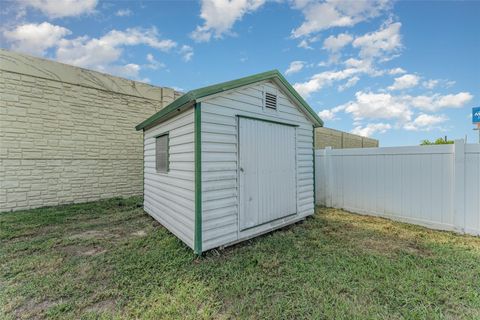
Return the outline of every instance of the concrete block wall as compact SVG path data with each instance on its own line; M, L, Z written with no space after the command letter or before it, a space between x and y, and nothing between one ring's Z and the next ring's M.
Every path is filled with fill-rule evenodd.
M379 147L379 141L375 139L365 137L329 128L322 127L315 129L315 149L323 149L328 146L332 147L334 149L357 148L362 148Z
M181 95L172 89L156 87L42 59L0 50L0 212L77 202L83 202L118 196L141 195L143 190L143 133L135 131L133 127Z

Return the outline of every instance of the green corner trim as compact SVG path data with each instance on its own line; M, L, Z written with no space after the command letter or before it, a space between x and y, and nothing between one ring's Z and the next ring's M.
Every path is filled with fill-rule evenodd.
M194 126L195 160L195 219L194 242L194 252L198 255L202 255L202 184L201 177L202 179L201 166L201 103L196 103L194 108Z
M314 195L313 193L314 205L314 211L315 213L316 199L316 164L315 145L315 126L312 126L313 132L313 143L312 141L313 147L313 185L313 189Z
M158 112L135 127L137 130L141 130L168 116L182 107L201 98L236 88L258 82L273 79L280 83L305 111L315 126L323 126L323 122L307 103L290 84L278 70L273 70L261 73L234 80L221 83L205 87L190 91L174 101Z

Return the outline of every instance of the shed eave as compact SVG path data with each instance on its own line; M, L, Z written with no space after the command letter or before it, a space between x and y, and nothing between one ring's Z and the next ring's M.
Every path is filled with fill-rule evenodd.
M223 92L247 85L266 80L273 80L282 85L286 90L293 100L295 100L304 111L309 119L315 127L319 127L323 126L323 122L308 104L283 76L277 69L269 71L213 85L193 90L187 93L174 101L163 109L158 112L135 127L137 130L141 130L169 115L176 110L189 103L195 103L197 99L203 98L215 94Z

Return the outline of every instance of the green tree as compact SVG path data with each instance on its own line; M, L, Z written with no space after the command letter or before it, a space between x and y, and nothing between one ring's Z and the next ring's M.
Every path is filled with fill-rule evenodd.
M454 141L452 140L448 140L446 135L445 138L439 138L432 142L427 139L421 141L420 145L432 145L449 144L454 144Z

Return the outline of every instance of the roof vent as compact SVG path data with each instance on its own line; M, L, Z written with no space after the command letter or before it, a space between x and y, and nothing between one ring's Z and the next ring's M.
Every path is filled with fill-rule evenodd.
M265 106L268 108L277 110L277 95L267 92L265 94Z

